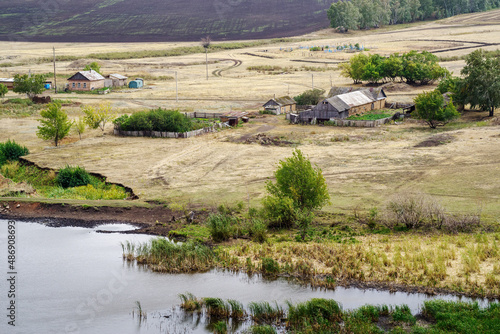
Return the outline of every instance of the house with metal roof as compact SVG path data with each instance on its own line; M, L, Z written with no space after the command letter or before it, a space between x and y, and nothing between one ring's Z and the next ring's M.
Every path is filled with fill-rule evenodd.
M301 122L310 122L314 120L321 122L328 121L334 119L344 119L352 115L359 114L363 114L372 110L376 110L385 107L385 102L386 96L383 89L356 89L343 93L346 89L340 89L336 90L341 94L331 96L319 102L313 109L302 112L299 114L298 119Z
M5 85L8 89L12 90L14 85L14 78L0 78L0 84L1 84Z
M97 89L104 88L105 78L100 74L93 70L88 71L82 71L78 72L74 75L68 79L68 89L76 91L89 91Z
M296 101L292 98L288 96L284 96L279 98L274 98L265 103L263 106L265 110L270 111L277 115L284 113L288 113L291 112L296 111Z

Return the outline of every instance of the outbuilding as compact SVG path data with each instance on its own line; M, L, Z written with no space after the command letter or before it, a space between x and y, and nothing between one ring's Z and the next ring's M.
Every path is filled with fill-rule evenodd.
M134 89L142 88L144 84L143 81L144 80L140 78L136 78L135 80L130 81L128 87L131 88L136 88Z
M0 84L1 84L5 85L8 89L12 90L14 85L14 78L0 78Z
M288 96L284 96L279 98L274 98L270 100L263 105L264 109L273 113L277 115L284 113L288 113L296 111L296 101L292 98Z
M127 81L128 77L118 74L114 73L116 74L111 74L105 77L105 87L126 87L127 85Z

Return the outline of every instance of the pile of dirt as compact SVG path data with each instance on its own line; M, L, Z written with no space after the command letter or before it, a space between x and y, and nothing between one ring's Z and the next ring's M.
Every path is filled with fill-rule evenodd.
M272 136L268 136L264 133L260 133L258 134L247 139L246 139L244 143L248 144L257 143L264 146L290 146L294 144L293 142L280 139L280 138Z
M447 144L452 142L455 138L454 136L447 134L440 134L432 136L431 137L421 142L414 146L415 147L434 147Z
M388 92L407 92L412 90L410 85L400 82L391 82L386 84L385 84L382 86L385 91Z

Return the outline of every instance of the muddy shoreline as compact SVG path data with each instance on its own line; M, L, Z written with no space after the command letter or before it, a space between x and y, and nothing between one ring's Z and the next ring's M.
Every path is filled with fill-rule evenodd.
M163 205L152 204L147 207L134 206L130 207L92 206L14 201L0 201L0 219L20 220L41 223L51 227L61 227L65 226L91 228L104 224L128 224L138 227L134 230L116 232L98 231L102 233L145 234L155 236L168 236L170 231L179 228L186 223L186 216L183 212L173 211ZM363 289L371 289L395 292L418 293L429 295L452 295L473 298L485 298L491 300L499 300L500 296L484 295L473 293L459 292L448 289L419 286L409 286L391 282L361 281L345 279L337 280L333 286L325 284L326 275L318 275L311 277L301 277L281 275L273 278L279 277L316 288L332 289L336 286L347 288L352 287ZM195 213L195 220L203 221L208 213L204 211ZM217 267L222 270L232 270L228 268ZM254 274L261 274L257 270Z

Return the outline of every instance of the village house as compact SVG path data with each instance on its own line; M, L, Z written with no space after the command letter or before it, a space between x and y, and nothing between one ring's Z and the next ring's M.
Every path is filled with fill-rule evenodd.
M292 98L288 96L278 98L274 98L265 103L263 106L265 110L270 111L275 114L278 115L284 113L288 113L296 111L296 101Z
M13 88L14 82L14 78L0 78L0 84L1 84L5 85L8 89L12 90Z
M93 70L88 71L81 71L77 73L68 79L68 89L74 91L89 91L97 89L104 88L105 86L105 78L100 74Z
M302 112L298 115L298 121L310 123L314 120L321 122L328 121L334 119L344 119L352 115L363 114L372 110L377 110L385 107L385 103L386 95L382 88L358 89L354 89L347 87L334 87L330 92L329 97L319 102L313 109Z
M105 87L126 87L127 85L127 81L128 77L118 74L114 73L116 74L111 74L106 76L105 79Z

